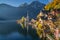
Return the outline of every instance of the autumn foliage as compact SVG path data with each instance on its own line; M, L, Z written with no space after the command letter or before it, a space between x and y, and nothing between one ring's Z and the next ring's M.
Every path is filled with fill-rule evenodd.
M53 1L49 3L45 6L45 10L57 9L60 9L60 0L53 0Z

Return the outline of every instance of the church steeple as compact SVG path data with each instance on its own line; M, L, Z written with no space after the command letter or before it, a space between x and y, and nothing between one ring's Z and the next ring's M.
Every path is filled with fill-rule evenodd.
M28 29L29 25L28 22L29 24L29 19L28 10L27 13L26 22L27 32L28 34Z

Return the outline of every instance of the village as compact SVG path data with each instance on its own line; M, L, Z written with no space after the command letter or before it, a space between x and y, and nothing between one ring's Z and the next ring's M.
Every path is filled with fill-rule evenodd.
M25 18L24 16L22 19L18 20L18 23L21 24L22 28L27 28L27 32L29 29L28 28L29 28L29 26L32 26L32 29L35 29L37 34L41 38L42 37L42 33L44 38L47 36L49 38L48 35L52 34L53 35L55 36L52 39L54 39L54 40L59 40L60 37L60 10L58 9L58 11L57 10L53 10L53 11L47 13L43 13L43 11L40 12L37 16L36 19L31 19L31 21L29 21L29 16L27 15L27 17ZM22 23L24 23L24 27ZM51 38L50 39L51 39Z
M29 14L27 13L27 16L25 17L23 16L21 19L17 20L17 23L20 24L24 31L23 32L25 31L26 32L26 34L28 33L29 34L31 33L35 37L35 35L38 35L39 38L42 38L42 40L60 40L60 8L58 6L56 6L58 4L60 5L60 1L54 0L51 4L48 5L48 6L45 6L45 7L47 10L41 10L40 13L38 13L38 15L36 16L36 19L34 19L32 18L31 20L29 20ZM52 4L53 3L53 6L51 6ZM50 7L51 7L51 10L50 10ZM47 10L50 10L50 11L47 11ZM32 28L30 29L30 27ZM26 29L26 31L24 29ZM50 6L48 7L48 6ZM54 8L54 7L56 7ZM35 34L35 33L37 33Z

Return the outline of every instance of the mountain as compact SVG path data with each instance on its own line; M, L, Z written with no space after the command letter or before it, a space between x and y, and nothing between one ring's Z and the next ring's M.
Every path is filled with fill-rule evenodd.
M29 14L31 18L36 18L36 17L40 11L40 10L44 10L43 9L45 5L46 4L41 3L38 1L33 1L28 7Z
M0 4L0 18L8 19L11 20L9 19L14 19L16 17L17 11L18 9L15 7L11 6L7 4Z
M40 11L41 10L42 10L45 5L46 4L41 3L37 1L33 1L32 3L28 4L26 4L26 3L21 6L17 7L9 6L11 5L6 4L2 3L4 4L0 4L0 18L4 18L6 20L14 20L19 19L23 16L26 16L27 12L28 11L30 18L35 18L36 16Z
M7 4L2 3L4 4L0 4L0 34L2 34L9 33L13 31L17 31L19 29L20 25L19 26L16 22L16 20L21 18L22 16L26 16L28 10L29 17L32 18L36 18L36 16L40 11L41 10L42 10L45 5L46 4L41 3L37 1L33 1L32 3L28 4L26 4L26 3L18 7L14 7ZM3 20L3 21L2 22L2 20Z

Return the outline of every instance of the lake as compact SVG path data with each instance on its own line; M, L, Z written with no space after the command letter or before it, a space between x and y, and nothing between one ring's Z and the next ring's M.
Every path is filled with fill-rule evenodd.
M7 35L0 35L0 40L31 40L33 39L29 36L25 36L17 32L13 32Z
M28 35L24 36L24 35L19 33L18 30L19 26L16 22L16 20L7 20L5 21L0 21L0 40L32 40L32 37Z

